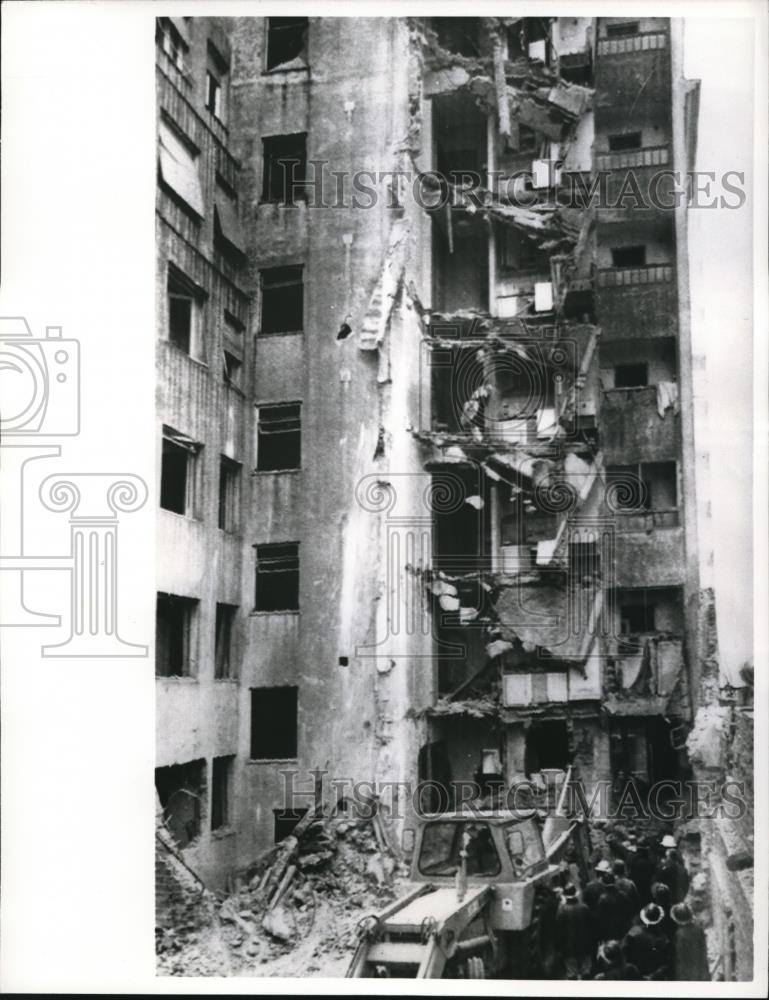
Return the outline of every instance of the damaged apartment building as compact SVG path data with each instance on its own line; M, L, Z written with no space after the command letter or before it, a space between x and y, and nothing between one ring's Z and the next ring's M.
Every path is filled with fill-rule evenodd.
M433 782L426 806L445 809L451 781L529 780L538 788L567 770L588 789L633 777L640 786L687 775L686 739L704 691L717 689L717 666L703 655L703 624L712 608L700 588L684 181L695 154L698 86L682 77L682 24L662 18L254 18L160 18L157 23L158 180L157 191L158 438L157 789L159 805L187 863L216 886L289 831L310 804L354 798L353 781L378 788L397 840L416 804L406 795L398 819L381 789L394 782Z

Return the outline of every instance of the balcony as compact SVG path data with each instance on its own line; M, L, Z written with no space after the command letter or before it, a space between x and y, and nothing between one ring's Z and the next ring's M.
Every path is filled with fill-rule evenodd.
M575 665L566 669L547 671L519 672L511 672L503 674L502 703L504 707L528 707L538 705L563 703L585 700L598 700L601 696L602 676L600 656L590 656L584 667Z
M673 212L678 196L675 189L675 179L672 175L672 152L669 146L662 145L631 150L599 153L595 154L595 171L609 174L602 182L602 191L605 183L606 202L598 207L598 221L605 223L614 221L623 222L628 219L638 222L645 214ZM638 196L642 199L643 208L637 207ZM627 179L631 171L634 183Z
M615 171L653 167L663 167L668 165L670 161L670 150L667 145L630 150L596 154L596 169L602 171Z
M596 307L598 320L605 340L636 339L647 337L676 337L678 328L677 299L675 280L675 267L671 264L625 268L606 268L597 270Z
M595 73L595 105L596 125L598 129L626 122L643 122L657 127L669 122L671 110L671 80L668 35L666 31L651 31L623 37L599 39L597 46Z
M679 527L632 532L618 532L615 541L614 585L623 588L653 588L683 585L686 569L683 528Z
M680 417L671 410L664 411L664 416L660 416L659 390L658 386L646 386L641 388L604 390L599 428L602 451L607 465L674 460L678 457L680 450Z
M616 523L616 528L619 533L626 534L641 532L648 533L658 529L674 528L679 526L679 511L676 507L671 509L633 512L620 514Z
M682 640L676 636L654 633L625 636L620 642L615 639L612 660L607 672L608 697L606 701L606 709L614 715L660 714L668 710L680 678L684 662Z

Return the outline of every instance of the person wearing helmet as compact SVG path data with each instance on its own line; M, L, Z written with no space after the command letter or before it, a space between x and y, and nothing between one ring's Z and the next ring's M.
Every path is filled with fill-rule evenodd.
M710 981L705 933L701 926L694 919L691 911L686 903L678 903L671 908L671 918L675 929L673 937L672 958L672 968L673 978L677 981Z
M585 904L579 898L575 884L568 884L563 891L563 900L560 904L556 915L555 928L555 944L564 961L567 977L571 980L588 978L591 969L593 948L593 938L590 912Z
M642 909L639 915L641 923L631 928L624 940L624 950L627 961L635 965L639 970L643 978L657 980L667 978L669 974L670 954L670 945L669 940L663 929L664 911L656 903L650 903Z
M598 963L600 970L593 978L598 981L630 981L642 979L639 968L625 960L620 943L616 940L608 940L601 945L598 951Z

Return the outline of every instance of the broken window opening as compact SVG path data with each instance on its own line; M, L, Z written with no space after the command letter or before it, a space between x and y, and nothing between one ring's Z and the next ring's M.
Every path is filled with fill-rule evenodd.
M242 389L242 369L243 367L241 359L236 356L225 349L223 353L224 362L223 369L223 378L226 383L238 389Z
M175 267L169 266L167 281L167 308L168 318L167 337L170 343L188 355L198 357L201 353L200 332L203 297L194 284Z
M646 246L642 245L628 246L611 248L612 264L613 268L619 268L642 267L646 265Z
M218 121L224 124L227 118L227 108L229 63L209 38L207 45L207 57L208 61L206 75L205 107Z
M527 55L530 60L537 61L549 67L551 60L550 29L550 18L543 18L531 17L525 19L525 28L527 47Z
M169 292L169 340L186 354L190 354L190 346L194 303L190 296Z
M213 831L228 827L231 821L231 789L233 765L235 759L233 755L212 758L211 823L211 830Z
M433 535L433 567L450 574L464 574L480 571L488 561L487 555L489 543L487 521L483 514L488 505L488 484L484 481L480 482L477 470L458 470L448 473L432 473L431 495L437 499L443 496L457 497L457 502L444 508L437 501L432 513ZM466 607L481 607L483 592L476 581L467 581L466 592L461 594L461 604ZM479 504L460 502L462 498L480 497L483 503Z
M440 47L454 53L470 57L477 57L480 53L480 22L478 18L466 17L449 18L445 17L434 17L431 21L431 25L436 34Z
M294 205L296 200L306 200L306 168L307 160L306 147L307 133L297 133L296 134L273 136L263 138L263 182L262 201L290 205Z
M641 148L642 137L641 132L627 133L608 136L609 152L615 152L637 150Z
M623 364L615 366L614 371L614 388L629 388L644 387L648 385L648 365L645 363L633 363L631 364Z
M193 658L192 653L196 638L196 631L198 600L158 592L156 602L156 677L174 677L191 676L193 672Z
M257 471L264 472L295 470L301 468L301 404L296 402L257 406Z
M612 505L619 513L635 513L639 512L668 513L672 515L678 508L677 487L677 466L675 461L608 466L607 471L607 486L616 485ZM637 526L638 530L648 530L652 527L675 527L679 521L676 515L665 518L659 518L647 524L645 520Z
M202 446L183 435L164 426L162 444L160 505L163 509L186 516L195 517L195 485L197 458Z
M432 429L438 431L444 430L453 433L472 433L474 429L480 432L484 426L484 413L488 389L484 365L477 348L464 348L459 345L448 348L433 349L430 354L432 417Z
M446 812L454 808L454 787L452 783L452 771L447 747L445 741L437 740L423 745L418 751L418 780L421 791L419 799L420 810L429 813Z
M434 215L433 230L436 237L433 244L435 265L433 269L433 298L436 311L444 313L452 313L463 310L487 311L489 299L488 260L488 235L474 226L455 227L451 245L438 219Z
M164 438L162 445L161 496L160 503L161 507L172 512L184 515L187 509L188 457L187 451Z
M161 17L156 20L156 40L170 61L179 72L185 73L185 57L189 47L185 39L169 17Z
M679 636L683 628L683 607L680 588L628 588L620 589L616 592L615 599L619 617L619 633L624 636L655 633L663 633L674 636Z
M670 722L662 717L630 718L612 719L610 724L609 745L612 774L615 780L615 794L622 796L626 781L653 783L680 779L681 771L677 753L672 745Z
M215 631L215 666L214 675L215 679L232 679L237 675L235 653L235 625L238 607L233 605L217 603L216 608Z
M243 389L243 376L244 372L243 365L244 354L245 326L225 309L224 316L223 340L224 344L223 355L223 375L225 382L238 389Z
M294 334L303 332L304 301L303 265L291 265L261 270L261 313L260 334Z
M220 456L218 519L218 526L220 530L231 533L238 531L240 516L240 498L241 464L225 456Z
M526 732L524 760L524 770L528 778L547 769L567 770L571 762L567 721L555 719L532 723Z
M621 634L630 635L652 633L656 632L655 617L655 605L651 602L632 605L624 605L620 608L621 622Z
M155 786L162 809L165 823L169 831L180 848L185 848L200 835L201 831L203 809L202 805L206 790L206 761L202 759L191 761L187 763L155 768Z
M222 90L220 82L210 70L206 75L206 98L205 103L206 109L214 115L217 119L222 120Z
M526 39L524 19L520 20L507 28L506 36L507 44L507 60L514 61L524 58L527 54L526 49Z
M300 68L307 65L307 44L309 21L308 17L293 17L277 18L269 17L267 28L267 52L266 67L268 71L277 69ZM295 64L290 66L286 64Z
M298 713L298 688L293 686L261 687L251 688L251 744L250 755L252 760L280 760L297 759Z
M677 464L673 461L668 462L642 463L640 467L640 474L643 482L647 505L647 509L651 511L662 511L676 509L678 505L677 492Z
M266 544L256 545L256 566L255 611L274 612L299 611L299 542L288 543Z
M498 227L500 238L497 242L499 250L499 269L525 273L550 274L550 256L538 246L536 242L509 226Z
M638 34L640 29L640 25L638 21L624 22L606 25L606 36L609 38L619 38L632 36Z

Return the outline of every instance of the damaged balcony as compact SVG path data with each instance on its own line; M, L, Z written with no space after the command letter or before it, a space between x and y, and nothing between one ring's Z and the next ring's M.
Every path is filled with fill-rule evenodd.
M595 74L597 128L602 129L622 125L630 119L660 126L669 124L671 76L668 21L663 18L647 18L634 21L600 18L597 44Z
M624 337L667 337L676 336L678 330L676 276L675 266L672 262L628 267L604 267L598 269L596 277L596 309L599 322L607 338L616 339ZM632 315L633 323L627 322Z
M595 701L601 698L603 680L600 650L599 624L603 599L601 588L591 588L577 596L566 587L551 583L522 585L501 592L496 607L498 621L487 626L483 633L478 625L465 629L466 637L456 634L463 652L452 669L444 667L438 701L429 711L430 716L465 715L478 718L493 717L510 722L520 718L520 709L532 709L535 715L543 706ZM585 615L583 632L576 634L573 627L579 615ZM449 681L456 685L449 690Z
M470 447L478 456L497 450L523 449L533 455L555 454L558 442L577 439L594 427L600 402L596 347L599 331L588 324L530 327L519 319L507 320L474 313L433 314L429 326L432 338L424 342L424 359L430 370L430 402L422 410L430 416L429 426L423 426L419 434L439 448L457 445ZM461 457L456 449L452 451L453 460Z
M600 435L602 451L607 465L621 465L631 461L660 461L677 459L680 451L680 424L677 382L662 381L655 385L640 386L635 388L604 390L601 406Z
M601 198L596 210L596 218L599 225L605 227L613 223L634 229L641 235L645 226L648 237L673 247L672 222L670 221L681 194L672 167L672 150L667 129L641 127L599 137L596 141L595 164ZM600 239L605 240L608 235L604 230Z
M644 587L678 585L683 583L686 571L686 562L683 527L653 528L647 531L617 534L615 546L616 559L615 568L615 581L618 586L629 587Z
M607 696L605 702L605 709L614 716L680 714L685 693L682 688L685 679L684 666L683 641L680 636L661 633L647 633L625 636L610 643L606 680Z
M679 526L677 462L648 462L631 465L609 466L606 471L607 491L612 491L612 509L617 515L616 527L618 532L625 534L634 533L645 533Z

